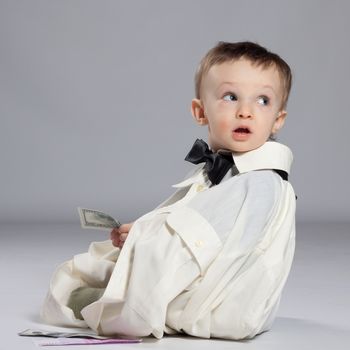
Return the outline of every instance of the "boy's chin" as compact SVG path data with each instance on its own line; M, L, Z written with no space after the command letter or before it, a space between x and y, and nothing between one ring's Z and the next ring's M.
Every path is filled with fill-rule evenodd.
M230 151L234 153L243 153L251 151L258 148L262 146L265 142L235 142L235 144L223 145L224 144L219 145L215 144L214 147L209 140L209 146L212 151L216 152L219 150L225 150Z
M233 147L232 147L231 151L235 153L243 153L251 151L256 149L262 146L265 143L259 144L251 144L241 143L243 144L236 145Z

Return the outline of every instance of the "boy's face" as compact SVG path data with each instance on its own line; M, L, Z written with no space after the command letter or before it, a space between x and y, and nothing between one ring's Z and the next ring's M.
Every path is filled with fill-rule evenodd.
M208 125L209 137L209 143L213 151L220 149L226 149L236 152L246 152L257 148L264 144L272 133L276 133L283 125L286 115L286 111L280 109L283 91L280 77L278 72L273 66L266 69L255 66L249 61L244 58L233 62L227 62L212 66L202 82L201 91L201 99L192 99L192 114L199 124Z

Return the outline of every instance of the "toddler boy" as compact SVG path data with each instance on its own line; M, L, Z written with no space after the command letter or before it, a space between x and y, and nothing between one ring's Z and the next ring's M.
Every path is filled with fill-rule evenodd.
M87 253L77 255L57 268L52 279L49 291L42 310L42 316L47 322L59 325L89 327L101 334L111 335L146 336L151 334L160 339L164 334L185 333L204 338L216 337L230 339L251 338L271 328L292 262L295 244L295 194L288 180L293 155L288 147L272 140L285 123L287 102L291 86L291 72L288 64L277 55L252 42L225 43L220 41L201 61L195 77L196 95L191 104L192 115L199 125L208 127L208 144L198 138L185 159L197 165L183 181L173 186L178 190L152 211L140 217L133 223L125 224L111 232L111 240L92 243Z

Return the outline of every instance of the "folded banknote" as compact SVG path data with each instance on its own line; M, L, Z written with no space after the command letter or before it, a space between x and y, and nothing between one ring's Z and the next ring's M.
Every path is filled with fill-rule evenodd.
M110 230L115 228L119 228L122 224L117 220L111 216L103 212L91 209L84 208L78 207L78 211L82 228L103 229Z

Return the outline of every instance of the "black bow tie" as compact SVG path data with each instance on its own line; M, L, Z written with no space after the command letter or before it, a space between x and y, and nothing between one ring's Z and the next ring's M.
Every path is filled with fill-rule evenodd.
M208 175L210 181L215 185L219 183L223 178L230 168L232 168L235 164L231 153L227 154L213 153L209 148L206 142L200 139L197 139L192 147L190 151L185 158L185 160L195 164L206 162L204 168ZM236 174L239 172L235 166Z

